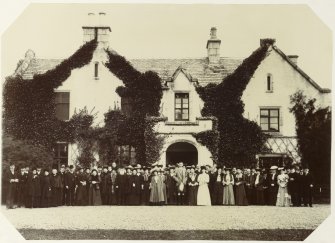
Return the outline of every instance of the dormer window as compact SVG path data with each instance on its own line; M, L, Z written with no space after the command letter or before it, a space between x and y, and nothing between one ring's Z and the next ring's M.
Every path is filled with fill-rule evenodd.
M269 92L273 92L273 79L271 74L267 74L266 87L266 91Z
M176 93L175 96L175 120L178 121L188 121L189 119L189 94L187 93Z
M99 78L99 63L97 62L95 62L94 67L94 78L97 79Z

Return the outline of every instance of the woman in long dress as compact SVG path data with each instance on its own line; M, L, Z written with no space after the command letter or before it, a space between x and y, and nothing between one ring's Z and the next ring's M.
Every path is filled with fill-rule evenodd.
M222 180L223 188L223 205L235 205L235 200L233 187L234 183L234 176L231 174L229 169L227 169L226 172L227 173L223 175L223 182Z
M150 193L150 197L149 202L150 200L151 205L163 205L163 204L165 201L163 187L163 183L161 178L162 177L158 175L158 169L156 169L153 171L153 175L151 179L150 188L151 189Z
M93 169L89 180L90 184L89 193L89 205L102 205L100 189L100 181L101 183L100 177L97 173L97 169Z
M188 176L187 184L188 188L188 204L191 205L197 205L197 200L198 186L197 175L195 172L195 171L194 167L192 167L190 172Z
M289 179L289 176L286 174L284 169L282 169L280 175L278 175L277 180L278 185L279 185L277 197L276 206L287 207L289 207L291 203L290 197L288 193L288 189L287 187Z
M201 174L199 174L198 179L199 186L198 188L197 201L197 205L200 205L211 206L211 202L209 190L208 186L209 180L209 176L206 172L206 167L202 166L204 167L201 167Z
M248 205L248 201L246 196L245 187L244 188L245 181L243 177L242 171L239 168L235 177L236 192L235 196L236 202L235 200L236 205L241 206L246 206Z

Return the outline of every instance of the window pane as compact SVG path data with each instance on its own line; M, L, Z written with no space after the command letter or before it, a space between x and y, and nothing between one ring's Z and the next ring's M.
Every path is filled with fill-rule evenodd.
M181 104L180 103L176 104L175 108L176 107L177 108L181 108Z
M278 131L279 130L278 125L279 124L270 124L270 130L273 131Z
M260 119L261 124L267 124L268 122L268 118L265 118L261 117L261 121Z
M270 123L273 124L278 124L278 118L270 118Z
M261 124L261 130L266 131L268 130L268 124Z
M186 103L183 103L183 108L188 108L188 103L184 104Z
M272 109L274 110L270 110L270 116L273 117L278 117L279 115L279 113L277 109Z
M188 113L184 114L183 112L182 119L184 120L188 120Z
M188 98L183 98L183 104L188 104Z
M260 112L262 117L263 116L268 116L268 110L261 109Z
M175 112L175 119L181 119L182 118L181 114L181 110L180 109L176 109Z
M178 104L181 104L181 99L180 98L176 98L176 102L174 103Z

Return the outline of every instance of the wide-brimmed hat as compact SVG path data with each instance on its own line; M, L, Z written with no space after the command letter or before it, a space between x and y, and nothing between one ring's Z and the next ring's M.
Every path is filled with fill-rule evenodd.
M270 170L277 170L278 168L278 166L272 166L271 165Z

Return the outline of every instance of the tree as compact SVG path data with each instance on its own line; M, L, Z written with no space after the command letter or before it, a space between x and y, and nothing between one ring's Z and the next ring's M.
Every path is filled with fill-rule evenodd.
M308 99L301 90L291 96L291 102L292 106L289 111L295 115L298 146L302 165L310 168L315 178L316 183L330 185L331 148L331 112L330 107L320 108L316 108L316 99Z

